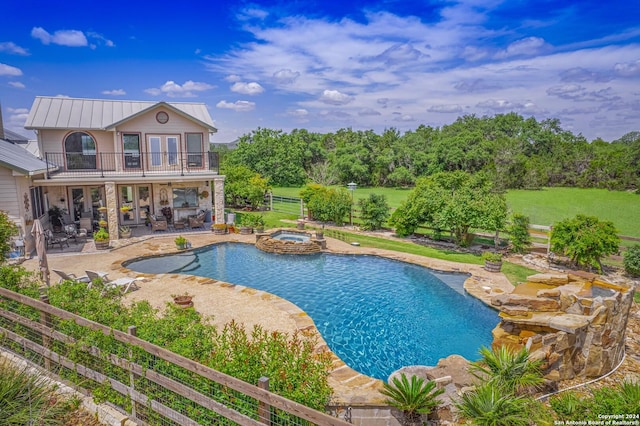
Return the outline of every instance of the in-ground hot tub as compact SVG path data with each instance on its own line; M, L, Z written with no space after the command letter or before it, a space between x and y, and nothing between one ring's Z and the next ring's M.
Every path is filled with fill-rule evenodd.
M263 251L272 253L283 254L313 254L320 253L322 249L321 241L312 238L312 234L304 231L288 230L279 230L267 235L258 235L256 243L256 247Z

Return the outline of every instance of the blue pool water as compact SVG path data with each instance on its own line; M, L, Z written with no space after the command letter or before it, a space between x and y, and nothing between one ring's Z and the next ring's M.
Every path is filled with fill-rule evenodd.
M133 270L146 273L183 273L208 277L273 293L294 303L311 317L331 350L352 368L366 375L385 380L394 370L409 365L436 365L439 359L452 354L459 354L470 360L478 359L478 348L491 345L491 331L499 320L496 312L462 290L462 284L468 275L439 273L420 266L375 256L325 254L309 255L279 255L262 252L252 245L236 243L223 243L175 255L135 260L126 266Z

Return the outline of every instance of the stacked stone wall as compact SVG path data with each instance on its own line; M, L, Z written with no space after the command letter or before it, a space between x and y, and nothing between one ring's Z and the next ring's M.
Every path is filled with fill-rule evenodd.
M279 240L272 238L269 236L262 236L257 238L256 247L267 252L279 254L313 254L320 253L322 249L320 244L319 244L314 240L310 240L307 242L296 242L283 240Z
M528 347L532 358L542 360L545 377L550 380L564 380L579 377L596 377L611 371L623 359L626 330L629 312L633 301L634 289L632 285L611 284L596 277L589 278L567 275L540 274L529 277L521 290L515 288L514 293L498 295L492 298L492 304L500 309L501 322L493 331L494 345L508 345L515 348Z

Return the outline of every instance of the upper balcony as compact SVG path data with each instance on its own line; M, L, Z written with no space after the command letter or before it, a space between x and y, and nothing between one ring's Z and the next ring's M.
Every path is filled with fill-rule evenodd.
M217 152L173 152L129 153L96 153L92 154L78 153L53 153L47 152L44 157L47 164L47 179L53 179L63 177L91 177L106 178L129 177L172 176L209 175L219 173L219 157Z

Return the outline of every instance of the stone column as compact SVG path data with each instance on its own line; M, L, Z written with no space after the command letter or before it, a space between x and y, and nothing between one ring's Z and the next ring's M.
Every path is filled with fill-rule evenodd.
M117 199L116 185L115 182L105 182L105 191L106 203L105 207L107 207L106 219L108 223L108 229L110 240L115 240L119 239L119 235Z
M213 179L214 183L213 192L215 224L225 224L224 209L225 205L224 186L224 176L218 176Z

